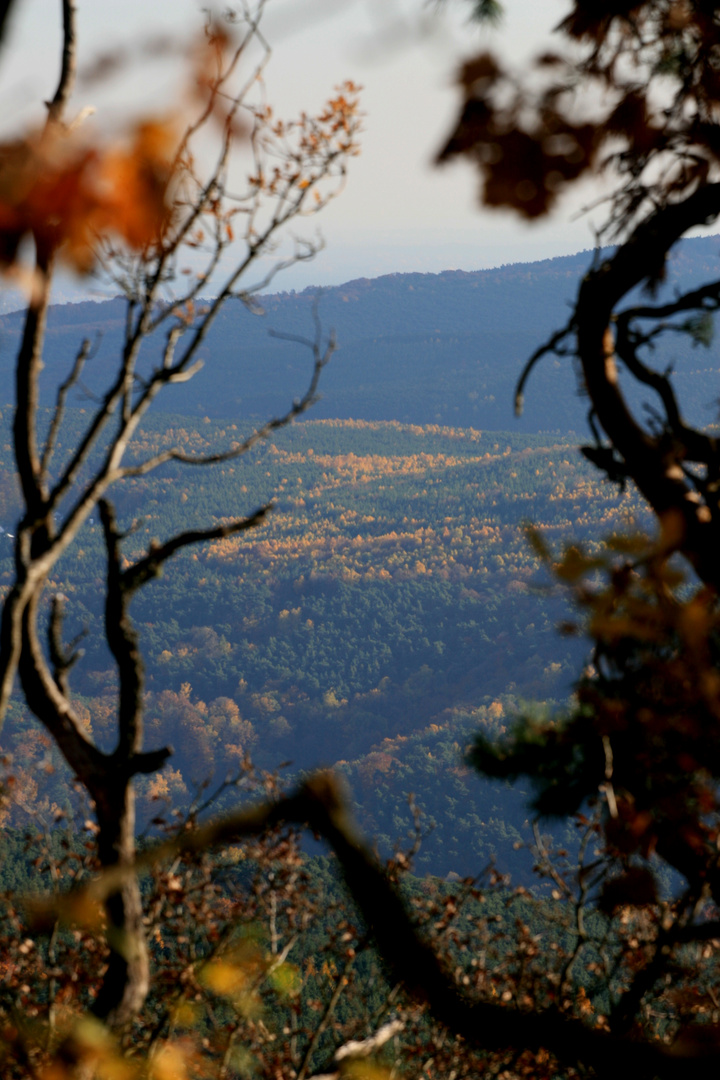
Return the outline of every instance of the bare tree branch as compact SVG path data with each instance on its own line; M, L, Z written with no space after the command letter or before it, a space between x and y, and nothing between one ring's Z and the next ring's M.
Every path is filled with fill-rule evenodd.
M328 1000L307 1047L297 1074L297 1080L305 1080L311 1066L313 1057L320 1042L331 1021L337 1005L348 982L348 977L355 964L356 954L347 959L343 968L337 977L333 991ZM333 1061L337 1060L338 1050L333 1056Z
M69 672L81 655L77 647L81 641L87 636L87 628L77 635L67 648L63 645L62 634L65 601L61 594L56 593L51 599L51 611L48 629L48 642L50 659L53 665L53 674L56 682L62 694L67 698L69 694L68 679Z
M272 508L272 504L266 504L248 517L200 530L191 530L178 534L163 544L152 545L147 555L142 559L123 570L120 575L121 588L129 596L148 581L159 574L163 564L176 552L186 547L199 543L206 543L231 536L255 528L262 524Z
M575 313L578 353L586 386L597 418L614 448L622 458L625 468L660 519L668 522L672 514L672 543L686 554L703 580L717 587L720 583L716 554L718 547L718 522L683 474L676 454L662 439L651 436L638 423L628 406L619 385L614 357L615 344L611 329L615 308L624 296L644 280L665 257L671 246L693 225L713 220L720 212L720 184L709 184L698 189L681 202L664 205L642 223L616 253L587 274L580 288Z
M52 101L48 103L48 110L47 123L48 127L57 124L62 121L65 108L73 90L76 76L76 0L62 0L63 22L63 36L62 65L58 85Z
M259 442L288 426L317 402L317 392L322 371L330 361L336 349L336 339L332 333L323 348L322 334L316 309L314 315L319 330L315 340L272 332L274 336L298 342L309 347L313 351L314 362L311 379L302 397L294 402L285 414L267 421L244 440L229 450L203 455L190 455L176 448L159 453L136 465L123 467L119 474L124 478L144 475L164 464L172 461L188 465L203 466L227 462L244 455Z
M42 482L46 483L48 469L56 444L58 435L63 419L66 401L68 392L78 381L90 352L90 339L85 339L77 353L73 367L67 379L59 387L55 406L50 426L43 450L39 468L39 474Z
M11 20L10 18L13 8L15 0L0 0L0 44L4 43L5 38L8 26Z
M28 899L27 906L36 929L51 928L57 918L72 922L80 900L100 902L128 876L181 853L197 853L287 824L305 824L327 840L338 857L347 885L380 951L392 979L402 983L410 997L428 1006L437 1020L470 1045L488 1051L520 1047L525 1050L548 1050L561 1062L574 1065L580 1062L602 1074L611 1074L620 1059L641 1076L685 1078L689 1063L712 1065L720 1056L711 1039L694 1040L688 1035L674 1044L646 1043L597 1029L553 1011L526 1011L468 997L412 923L400 897L373 855L356 836L342 791L333 775L322 773L311 777L293 794L274 802L244 809L155 845L137 857L133 866L110 869L87 886L47 900Z
M316 399L319 376L335 350L334 338L323 344L316 311L312 374L304 394L283 415L270 419L238 445L202 455L186 454L180 445L136 463L130 457L133 440L156 397L170 385L189 381L203 365L199 352L224 303L238 296L246 304L255 286L245 285L248 269L269 250L292 220L323 207L341 185L359 126L354 87L333 99L317 118L305 115L285 126L276 121L256 88L269 51L258 27L265 0L244 7L244 30L237 45L230 47L231 34L207 28L212 59L193 89L207 94L166 161L154 151L148 158L150 227L123 231L114 204L105 235L96 237L99 263L122 288L127 301L124 338L111 379L67 461L52 477L51 462L62 435L68 394L78 384L91 346L83 341L68 377L60 384L43 447L38 443L39 383L53 265L72 248L64 207L43 207L31 225L36 248L34 292L27 310L15 371L14 450L24 507L16 532L15 579L4 599L0 629L0 722L8 707L16 673L29 708L44 726L95 805L100 863L119 871L117 882L102 898L107 923L108 967L92 1010L116 1030L136 1017L149 991L149 962L141 896L135 871L134 775L155 773L171 755L170 747L146 750L143 744L144 672L139 640L129 610L134 593L154 577L173 554L189 545L230 537L261 524L270 509L269 503L248 516L178 533L155 545L130 567L122 568L122 538L108 494L111 486L126 478L143 475L167 461L199 466L232 460L303 413ZM54 598L46 634L38 632L43 592L55 565L99 506L107 557L104 634L118 671L116 748L109 755L100 751L69 697L69 670L77 656L77 641L66 648L62 639L63 603ZM48 111L42 148L61 146L58 162L72 143L63 121L76 73L75 0L63 0L62 71ZM193 305L205 278L200 272L178 300L171 295L186 250L199 251L208 236L204 275L224 274L219 291L200 312ZM252 146L253 172L240 199L227 190L230 153L240 138ZM220 119L217 157L205 180L193 161L193 138ZM162 326L166 330L158 365L147 374L140 362L141 349ZM261 58L240 80L240 61L256 42L261 46ZM238 220L243 222L238 254L225 270L225 258ZM263 279L268 282L277 269L316 250L309 243L288 260L279 260ZM102 230L93 217L80 223L91 235ZM88 155L71 163L82 171Z
M522 415L524 404L524 391L527 380L538 362L545 356L551 353L560 354L561 347L574 330L574 320L571 320L566 326L557 332L545 343L536 350L526 363L516 385L514 399L514 407L516 416Z

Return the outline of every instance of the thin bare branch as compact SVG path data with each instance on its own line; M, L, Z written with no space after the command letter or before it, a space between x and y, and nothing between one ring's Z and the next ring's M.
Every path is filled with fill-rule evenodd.
M67 103L72 93L76 77L76 5L75 0L62 0L63 34L62 65L58 85L52 100L48 105L47 127L61 123Z
M123 477L140 476L167 461L202 465L234 459L302 413L316 398L319 375L335 349L334 338L323 344L315 311L316 340L306 342L313 352L313 369L305 394L282 415L268 421L236 447L200 456L185 454L179 446L138 463L126 462L132 441L155 397L169 385L189 381L202 366L199 350L224 303L238 296L247 304L251 290L243 285L248 268L272 248L280 233L294 218L322 207L333 194L316 189L325 179L342 184L346 157L354 152L355 99L341 96L316 122L306 116L286 129L272 118L269 108L247 99L269 54L257 22L265 1L246 11L246 32L227 61L218 47L218 67L210 75L208 96L178 145L174 174L160 192L162 221L153 239L134 248L108 236L96 238L100 262L127 298L124 340L109 388L98 398L90 422L54 481L50 475L71 388L79 384L90 346L84 342L65 381L60 385L43 448L37 439L39 382L53 262L64 233L53 228L36 230L36 289L28 309L16 365L16 393L13 435L24 508L16 539L16 579L4 601L0 634L0 717L7 708L16 672L28 705L45 727L94 802L100 863L117 871L116 884L101 896L107 926L108 966L92 1010L112 1027L120 1028L140 1013L149 985L148 951L135 865L133 776L155 773L169 757L170 749L143 750L143 667L138 637L128 612L132 597L177 550L237 534L260 524L271 507L203 529L188 530L152 547L132 566L122 569L120 534L107 491ZM41 648L37 628L42 594L54 567L98 505L107 551L104 630L119 676L117 745L111 755L100 752L70 701L67 675L76 655L77 641L66 648L62 639L62 602L52 604L46 649ZM233 237L232 223L240 213L246 227L239 256L225 275L220 293L199 313L192 304L201 289L202 274L184 292L186 308L165 301L178 275L183 251L204 242L201 229L211 236L205 270L215 274ZM63 0L64 36L62 71L45 126L59 139L75 76L75 0ZM253 117L252 143L256 169L242 206L227 192L229 154L236 136L244 137L239 110ZM215 163L204 183L192 160L189 141L204 125L220 116L223 124ZM141 347L162 322L168 327L158 367L147 376L137 369ZM264 47L263 57L234 96L230 85L252 40ZM313 245L298 245L293 258L278 262L263 280L268 283L279 268L312 253ZM262 163L280 163L277 181L268 179Z
M82 654L78 649L78 645L88 634L87 628L77 635L67 648L63 645L62 636L65 598L57 593L52 597L50 618L48 628L48 642L50 659L53 666L53 675L60 690L65 697L69 697L68 676L70 671Z
M591 825L585 831L580 844L577 861L577 874L578 892L577 896L573 896L573 904L575 915L575 931L576 937L574 946L563 968L560 979L560 987L562 992L567 985L575 965L587 941L588 936L585 921L585 915L589 894L593 885L590 875L591 868L585 867L585 857L588 845L596 836L596 831Z
M348 957L342 970L337 977L334 989L318 1021L312 1036L308 1044L297 1074L297 1080L304 1080L308 1074L317 1048L331 1021L338 1003L348 983L348 979L356 960L356 955ZM333 1053L333 1061L338 1060L337 1055L341 1047ZM356 953L362 950L358 949Z
M175 462L187 465L204 466L228 462L244 455L261 441L289 425L312 406L317 401L317 392L322 371L330 361L336 348L336 341L332 333L323 349L321 339L310 340L302 338L294 339L311 348L315 357L311 379L302 397L294 402L285 414L267 421L243 441L227 450L205 455L190 455L176 448L161 452L136 465L122 467L117 473L124 478L142 476L169 462ZM158 382L163 373L158 372L153 378ZM188 371L180 374L190 377Z
M122 588L129 596L148 581L158 575L163 564L176 552L186 547L200 543L206 543L244 532L257 527L262 524L272 508L272 504L265 504L250 516L205 529L189 530L173 537L161 545L152 545L147 555L142 559L123 570L121 574Z
M104 396L100 405L93 415L86 431L62 474L52 488L47 501L49 511L54 510L74 483L81 468L87 461L92 449L108 423L115 413L128 383L132 383L132 378L144 331L144 326L149 317L146 312L144 320L140 317L124 347L122 360L117 377ZM94 480L76 500L76 507L80 505L107 472L107 456L104 464L97 472ZM128 429L125 423L118 438ZM100 490L97 498L102 494Z
M709 1065L718 1059L712 1041L687 1039L676 1046L644 1042L594 1029L554 1011L529 1012L467 997L428 944L413 927L400 897L373 856L358 838L349 817L346 802L335 778L324 772L308 779L292 796L241 811L164 841L139 855L132 866L111 867L91 883L58 898L26 901L36 929L52 927L58 917L71 921L80 901L101 901L130 875L184 852L197 853L287 824L306 824L330 843L340 862L345 879L394 981L402 982L409 996L429 1007L438 1021L472 1045L488 1051L520 1046L527 1050L545 1049L566 1064L584 1063L602 1072L615 1068L619 1059L639 1074L681 1079L687 1075L688 1062Z
M545 356L551 353L557 353L564 341L570 336L574 329L574 321L572 318L565 327L558 331L546 342L535 351L525 365L516 385L514 399L515 416L521 416L524 408L524 393L525 385L536 364Z
M67 395L70 389L76 384L80 377L85 363L90 353L90 339L84 339L76 355L73 367L67 379L59 387L52 419L40 461L39 474L42 482L46 482L48 469L56 444L59 431L62 423Z
M188 126L178 147L175 160L176 166L180 163L193 137L205 126L212 115L218 98L234 73L242 57L251 42L257 41L263 49L263 59L255 64L251 75L232 98L235 108L233 115L239 105L244 102L250 89L259 79L271 55L271 50L260 30L260 25L265 5L265 0L260 1L253 16L247 11L247 30L234 51L224 71L220 71L211 83L206 106L193 123Z

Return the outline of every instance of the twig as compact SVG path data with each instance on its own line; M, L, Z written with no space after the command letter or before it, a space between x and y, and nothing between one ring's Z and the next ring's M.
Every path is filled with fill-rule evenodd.
M63 20L63 40L62 63L59 81L53 99L48 104L48 113L46 123L46 131L52 126L61 123L66 105L72 93L76 76L76 5L75 0L62 0Z

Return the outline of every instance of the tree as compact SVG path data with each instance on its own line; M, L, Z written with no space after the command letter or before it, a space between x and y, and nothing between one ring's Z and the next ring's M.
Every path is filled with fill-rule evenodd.
M314 400L321 371L333 352L333 340L323 341L319 321L309 346L313 366L307 388L282 416L272 418L242 440L199 456L179 446L145 457L133 452L132 441L154 400L169 387L194 377L202 365L199 353L208 332L226 302L252 304L252 298L288 261L278 263L258 282L248 285L247 274L292 221L323 208L342 184L349 158L357 152L358 116L355 89L350 84L338 91L319 115L285 123L275 118L256 92L269 51L260 29L263 2L247 8L243 17L208 18L202 42L195 50L192 111L169 120L146 118L125 135L105 142L86 125L66 120L77 67L74 0L62 0L63 36L61 75L42 130L3 146L0 180L0 262L27 283L30 295L15 371L13 448L22 497L22 512L15 539L15 579L4 602L0 630L0 717L6 712L16 677L30 709L49 733L90 798L97 823L97 847L100 866L131 866L135 855L134 777L159 771L172 752L166 747L146 749L143 740L143 666L140 645L129 610L133 596L182 548L244 532L260 525L272 506L201 529L188 530L152 544L142 558L128 562L110 494L112 487L172 461L199 467L234 460L306 410ZM125 334L116 368L68 461L55 462L69 392L78 384L92 347L83 341L61 386L46 429L39 422L39 385L46 318L54 269L61 261L83 274L98 270L126 299ZM47 613L43 594L54 566L98 508L106 546L105 635L118 672L117 741L111 754L96 747L73 704L68 674L79 653L63 641L64 599L54 596ZM106 973L93 1003L94 1014L116 1029L137 1015L148 993L148 955L142 902L136 877L130 873L105 901L110 954ZM251 160L244 190L232 195L229 177L238 145ZM314 255L314 245L298 240L290 262ZM34 251L32 268L23 269L20 245L30 238ZM205 138L215 138L214 162L206 169ZM139 355L148 342L155 353L149 364Z
M591 619L599 675L589 671L578 687L578 708L564 723L530 726L503 752L479 744L476 761L484 770L537 777L540 811L585 811L576 865L565 871L538 830L535 854L555 893L530 907L540 926L515 908L500 919L502 944L490 933L487 905L471 915L477 938L454 927L455 914L472 891L442 893L411 915L399 884L401 859L384 869L353 829L343 792L334 777L315 775L289 796L271 788L270 800L180 832L138 854L133 853L131 773L158 767L168 754L141 749L140 653L128 615L129 598L179 546L225 532L186 533L152 549L138 563L123 567L117 524L105 493L110 482L161 461L124 465L118 458L150 400L166 383L191 371L202 326L181 305L198 298L201 285L164 308L157 304L172 255L174 171L164 172L155 134L142 131L126 169L155 196L151 238L129 212L124 235L130 254L103 247L129 293L128 344L117 383L94 423L117 407L118 427L88 489L82 488L56 532L51 515L67 489L45 481L50 452L33 453L32 405L49 271L61 239L81 266L89 259L85 217L63 216L68 235L46 234L31 198L21 203L7 242L11 262L21 235L31 228L38 249L40 298L31 305L18 379L17 451L26 509L18 540L18 581L4 608L5 696L15 667L31 703L97 801L103 871L94 881L34 907L35 919L50 927L104 904L110 928L111 960L94 1010L117 1029L140 1008L147 984L137 873L172 859L159 898L186 897L192 884L175 873L185 858L202 874L205 855L223 845L274 843L282 826L308 826L329 840L366 928L359 935L343 925L338 941L355 943L372 933L391 988L382 1005L396 1000L417 1022L411 1037L421 1048L435 1039L434 1022L455 1036L443 1064L475 1075L482 1067L535 1077L609 1072L620 1061L643 1076L685 1075L689 1067L717 1062L715 879L717 875L715 752L702 756L705 725L716 723L715 606L711 537L717 515L713 437L681 420L670 379L637 356L663 331L702 335L720 283L661 305L614 310L636 283L657 284L665 256L684 229L716 212L714 54L716 27L711 10L701 3L598 4L577 1L562 28L573 46L567 56L545 56L538 67L545 88L524 91L488 53L463 65L463 114L440 158L466 153L479 165L489 205L510 206L529 218L547 212L558 192L598 165L607 145L620 178L606 233L620 244L585 277L571 322L530 360L525 377L549 348L577 353L593 408L592 423L607 437L586 450L612 480L633 479L661 519L661 538L648 555L622 549L605 591L584 580L606 564L571 549L557 565L562 578L578 583ZM108 553L108 639L120 669L121 741L109 766L75 723L67 687L70 655L60 642L61 610L55 604L46 659L38 642L38 599L50 562L99 499ZM252 198L269 182L272 198L287 190L296 213L311 188L347 154L353 109L343 102L338 136L340 157L321 158L317 178L294 167L275 182L256 174ZM655 390L661 403L649 425L632 414L617 380L614 351L636 379ZM156 325L168 331L163 365L136 384L134 342ZM211 978L266 978L251 949L229 966L220 941ZM668 558L680 551L706 583L708 591L683 595ZM684 886L657 897L654 851L684 876ZM277 857L256 849L271 921ZM285 848L282 862L289 920L296 918L292 852ZM216 250L226 237L225 219L209 194L207 204ZM107 218L101 201L97 225L126 220L120 203ZM582 799L595 793L600 780L603 795L588 814ZM195 930L210 914L200 903L192 908ZM206 104L208 122L220 100L211 85ZM293 1041L292 1015L283 1014L281 1034ZM602 106L577 90L603 88ZM223 529L242 531L258 518L239 519ZM654 104L658 79L667 90L660 106ZM180 239L195 240L196 216ZM116 800L114 817L104 810L110 792ZM480 2L479 14L491 15L497 5ZM298 1069L305 1077L313 1057L310 1051ZM278 1057L263 1063L278 1074ZM317 344L316 373L325 356ZM170 1057L165 1076L180 1066ZM578 974L586 961L589 984Z
M684 420L669 371L657 371L649 360L662 335L689 334L697 343L712 334L712 313L718 308L719 281L661 303L635 303L631 294L640 286L652 298L663 280L671 248L692 228L712 224L720 212L717 133L718 79L714 58L720 32L712 5L696 2L632 2L604 5L577 0L558 29L563 45L539 57L526 86L487 51L465 62L458 77L464 101L456 126L437 158L439 162L466 156L479 171L483 204L512 210L529 220L548 214L568 187L591 174L612 171L619 182L606 200L609 212L597 240L618 244L614 252L600 250L581 284L569 322L529 360L518 384L516 407L522 409L525 383L535 365L550 352L576 357L582 374L581 387L590 399L590 424L596 441L583 452L614 481L632 478L664 529L664 550L682 552L702 580L717 589L717 499L718 445L700 419L693 425ZM645 418L629 405L624 382L635 382L652 392L652 409ZM626 379L618 379L618 361Z
M720 280L658 300L671 250L690 229L715 223L720 212L718 173L718 20L714 6L700 2L593 3L576 0L558 29L563 45L539 57L529 79L517 79L488 51L465 62L459 75L464 100L458 122L437 160L467 156L479 171L484 204L511 209L528 219L545 216L565 190L584 176L610 170L616 179L593 263L581 282L569 321L530 358L518 382L516 407L522 409L525 384L537 362L550 353L576 360L594 442L581 450L614 483L633 482L654 513L659 533L652 541L614 539L606 555L569 548L561 559L552 558L539 537L532 537L538 552L574 590L585 613L595 661L578 683L576 706L552 722L525 719L504 747L478 738L471 760L487 775L533 779L536 810L552 817L594 811L601 859L579 876L581 890L609 913L623 907L644 914L643 946L608 1018L614 1033L649 1030L649 1001L665 1012L664 1040L671 1042L679 1025L696 1021L674 1043L718 1048L717 1012L704 989L715 977L713 948L688 953L687 943L711 940L718 927L718 693L717 625L719 492L716 417L684 417L670 368L661 371L652 354L668 336L688 335L694 345L710 345L720 291ZM660 988L672 978L690 984L695 1010L673 1010ZM663 863L678 875L662 888L657 880ZM643 390L643 411L633 406L632 388ZM690 576L688 581L673 556L682 556Z

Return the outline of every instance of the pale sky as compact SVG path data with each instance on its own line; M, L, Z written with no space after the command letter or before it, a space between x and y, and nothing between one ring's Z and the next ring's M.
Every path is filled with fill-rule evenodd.
M347 188L340 199L307 227L320 228L327 247L313 262L284 273L277 288L298 288L399 271L470 270L570 253L593 245L589 219L571 220L582 204L593 196L590 188L559 208L552 219L529 227L507 214L482 212L476 202L476 174L463 162L437 170L430 162L449 130L456 101L451 79L460 57L486 45L498 48L521 68L524 58L541 48L568 6L567 0L507 0L507 18L497 31L468 26L462 0L449 0L440 14L421 0L269 0L263 28L274 50L266 76L268 95L278 114L317 110L333 87L348 77L363 85L362 103L366 115L362 156L352 162ZM52 94L57 76L61 0L21 0L2 59L3 109L6 131L43 114L39 103ZM202 25L201 4L194 0L79 0L79 53L85 62L107 49L161 32L185 39ZM89 102L98 106L97 123L111 123L129 111L141 112L172 100L178 86L177 72L168 62L131 67L96 100L96 89L76 94L77 110Z

